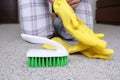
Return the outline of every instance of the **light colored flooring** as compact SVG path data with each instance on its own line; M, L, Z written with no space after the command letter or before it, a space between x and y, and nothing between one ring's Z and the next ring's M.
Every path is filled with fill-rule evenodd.
M26 64L26 53L29 49L34 48L40 48L40 45L36 44L31 44L26 42L21 39L20 34L20 28L19 24L0 24L0 80L120 80L120 39L120 26L98 24L96 24L94 29L96 33L101 32L105 34L105 38L104 38L108 43L108 48L111 48L115 50L115 53L110 60L92 59L85 56L81 54L77 54L71 55L69 57L69 62L67 66L63 67L44 68L28 68Z

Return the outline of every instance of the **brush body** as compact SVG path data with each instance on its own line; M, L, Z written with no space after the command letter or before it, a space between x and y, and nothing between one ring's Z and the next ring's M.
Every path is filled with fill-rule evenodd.
M64 66L68 64L68 53L64 47L60 44L54 41L50 40L46 38L35 36L25 34L21 34L21 37L25 40L32 43L41 44L50 44L56 47L56 50L39 49L32 49L27 52L27 61L28 67L53 67L60 66Z

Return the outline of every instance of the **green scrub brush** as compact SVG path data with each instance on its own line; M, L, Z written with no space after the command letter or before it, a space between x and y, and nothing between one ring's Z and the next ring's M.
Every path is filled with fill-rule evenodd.
M25 34L21 34L21 37L25 40L32 43L42 44L40 43L45 44L50 44L56 47L56 50L41 49L32 49L27 52L27 59L28 67L54 67L59 66L57 67L62 66L64 66L68 64L68 55L69 55L65 48L60 44L54 41L50 40L46 38L35 36Z

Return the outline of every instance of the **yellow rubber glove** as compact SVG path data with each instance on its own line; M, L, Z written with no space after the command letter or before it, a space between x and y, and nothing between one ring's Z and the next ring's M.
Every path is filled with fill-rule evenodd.
M70 54L78 52L80 52L89 48L90 48L90 47L84 44L80 43L80 42L75 45L73 45L73 46L64 41L59 37L55 37L50 40L52 40L57 42L64 46L66 49ZM57 48L49 44L44 44L43 46L42 44L42 48L47 49L55 49Z
M91 52L93 51L86 50L81 53L90 58L94 58L101 59L109 60L111 55L103 55L95 53Z
M98 33L100 34L96 34L94 35L98 38L103 38L104 36L104 34L102 33Z
M106 42L103 40L98 39L105 36L103 35L105 34L96 34L90 29L79 19L78 18L75 14L74 12L67 3L66 0L56 0L53 6L55 11L61 18L65 27L72 36L79 41L80 41L79 43L73 46L72 46L68 44L67 43L67 47L65 42L64 44L64 41L62 42L58 39L55 40L60 43L67 49L69 53L80 52L81 52L85 55L92 58L99 58L106 59L110 59L110 55L112 55L114 51L113 51L109 49L105 49L106 47ZM46 46L48 49L48 47L51 48L50 46ZM52 46L52 48L56 49L55 48L55 47Z
M79 43L73 46L69 47L69 53L71 54L77 52L81 52L85 50L89 50L91 52L103 55L111 55L115 52L111 49L99 48L95 46L96 47L88 47L88 46L81 43Z
M53 6L54 10L62 20L64 25L64 26L69 33L76 39L86 45L91 46L89 47L94 46L96 46L101 48L105 48L106 46L106 42L103 40L98 39L95 35L93 31L86 26L82 21L83 20L80 20L74 12L73 10L68 4L66 0L55 0L54 4Z
M68 50L68 48L70 48L68 52L72 53L78 52L86 49L89 48L87 45L84 45L84 44L80 43L79 42L75 45L74 46L69 45L69 44L62 40L60 37L55 37L50 40L52 40L57 42L61 44ZM53 46L49 44L44 44L44 45L42 45L42 48L45 48L45 49L53 49L54 50L54 49L57 49ZM104 34L100 33L99 34L95 34L97 38L98 37L98 38L103 38L104 37ZM68 46L70 46L68 47ZM81 49L80 48L81 47Z
M73 53L82 51L89 48L88 46L81 43L77 43L77 44L73 46L64 41L59 37L55 37L50 40L52 40L57 42L64 46L69 53L72 54ZM57 48L49 44L44 44L43 43L42 48L47 49L55 49Z
M114 55L114 51L111 49L105 49L97 50L90 48L88 49L87 49L81 52L83 54L88 57L93 58L97 58L109 60L111 57L113 53Z
M81 53L88 57L93 58L97 58L109 60L111 55L115 52L114 51L110 49L99 49L94 47L90 47L90 48L87 46L81 43L80 42L73 46L68 44L68 43L64 41L60 38L59 37L55 37L50 40L53 40L59 43L64 46L69 53L72 54L76 52L83 52ZM53 46L48 44L44 44L42 47L46 49L57 49Z
M69 54L74 54L72 53L80 52L89 48L90 48L90 47L80 42L77 43L77 44L70 47L69 47L68 51L69 49Z
M90 48L89 48L81 52L83 54L88 57L93 58L97 58L109 60L114 53L114 50L110 49L101 49L96 47L92 47Z
M91 47L90 49L89 47L89 52L90 51L94 53L96 53L102 55L110 55L114 54L114 50L110 49L104 49L100 48L102 49L95 47ZM88 49L87 49L87 50L88 50Z

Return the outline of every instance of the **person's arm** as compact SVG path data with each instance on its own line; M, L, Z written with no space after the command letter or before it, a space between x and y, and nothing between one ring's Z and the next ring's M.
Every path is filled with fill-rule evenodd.
M68 4L74 9L77 7L80 2L80 0L67 0ZM53 6L52 4L52 13L53 11L52 16L53 21L55 18L55 17L59 17L54 13ZM49 2L53 4L55 0L49 0Z
M67 0L68 3L73 9L77 7L80 1L81 0ZM53 4L55 0L48 0Z
M77 7L80 2L80 0L67 0L68 4L74 9Z
M54 2L54 0L49 0L49 2L53 4Z

